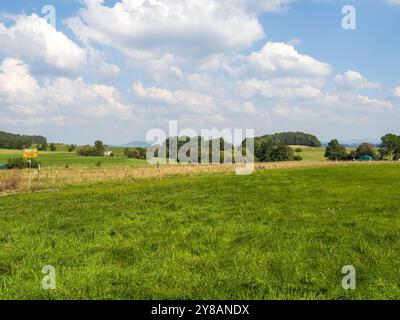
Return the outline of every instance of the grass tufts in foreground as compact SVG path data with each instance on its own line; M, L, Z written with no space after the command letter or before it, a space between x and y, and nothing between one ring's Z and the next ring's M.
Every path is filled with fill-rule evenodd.
M227 173L165 178L161 181L145 180L129 184L121 182L86 186L70 186L57 193L26 194L0 198L0 298L7 299L367 299L400 298L400 210L398 205L400 196L400 165L363 165L264 171L245 177ZM357 290L345 292L341 286L343 265L355 265L357 272ZM46 265L53 265L57 271L57 289L52 291L41 290L42 267Z

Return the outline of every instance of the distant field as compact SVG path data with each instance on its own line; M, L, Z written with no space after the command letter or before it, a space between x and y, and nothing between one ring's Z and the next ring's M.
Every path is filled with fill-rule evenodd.
M303 151L301 152L295 152L295 155L299 155L306 161L326 161L326 158L324 157L325 151L325 147L317 148L301 146L290 146L294 149L293 150L297 149L301 149ZM354 149L352 148L346 148L348 153L349 152Z
M305 161L326 161L326 160L324 156L325 150L325 148L317 148L301 146L290 146L294 149L293 150L297 149L301 149L303 151L301 152L295 152L296 155L300 155Z
M400 196L400 166L396 164L356 164L331 167L292 169L258 172L250 176L239 176L229 173L144 180L83 186L65 187L59 192L0 197L0 299L358 299L400 299L400 210L398 203ZM52 291L41 290L42 268L45 264L55 266L57 274L57 289ZM357 289L349 291L341 289L342 269L346 265L353 265L357 271Z
M142 160L130 159L124 156L106 157L83 157L77 156L76 152L64 152L60 151L52 152L48 151L39 152L39 158L37 159L43 167L54 166L64 167L68 164L70 166L78 165L83 166L93 166L99 162L103 165L108 166L139 166L146 165L148 161ZM0 163L4 163L11 157L22 156L22 151L8 150L0 150Z
M99 162L103 165L108 166L138 166L147 165L146 161L130 159L126 158L123 154L124 148L117 148L113 147L109 149L115 153L116 157L80 157L76 155L76 152L66 152L67 145L58 145L58 151L54 152L47 151L39 152L39 156L38 160L43 167L54 166L76 165L87 166L92 166ZM293 149L300 148L304 151L300 153L296 153L296 155L300 155L304 161L325 161L324 155L325 149L323 148L315 148L299 146L292 146ZM0 163L4 163L11 157L22 155L22 151L18 150L4 150L0 149Z

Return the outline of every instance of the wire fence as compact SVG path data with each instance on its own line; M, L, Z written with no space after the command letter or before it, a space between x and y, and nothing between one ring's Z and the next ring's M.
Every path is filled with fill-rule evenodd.
M41 169L5 170L0 170L0 192L5 193L12 191L37 190L66 185L75 185L106 182L122 180L133 180L147 178L156 178L161 179L168 176L179 175L193 175L207 173L214 173L233 172L242 165L232 164L204 165L189 165L177 164L175 165L169 165L134 167L111 166L107 167L46 167ZM269 170L334 166L343 165L357 165L392 164L400 164L399 162L372 162L364 163L356 162L303 161L299 162L258 163L255 167L256 170Z

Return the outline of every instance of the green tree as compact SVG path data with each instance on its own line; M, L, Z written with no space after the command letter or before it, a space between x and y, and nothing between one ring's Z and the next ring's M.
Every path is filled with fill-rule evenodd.
M43 143L38 145L38 150L41 151L47 151L48 147L48 143L46 142Z
M342 159L346 154L346 148L342 145L341 145L337 139L332 139L334 140L331 140L326 148L325 153L325 158L326 158L332 161L337 161Z
M378 159L378 156L375 145L368 143L363 143L357 148L356 153L356 158L358 159L363 156L370 156L375 159Z
M77 150L77 155L80 156L95 156L94 148L91 146L87 145L82 147Z
M394 134L387 134L381 138L381 142L379 152L381 159L383 159L387 157L394 160L397 149L398 150L400 150L400 137Z
M67 150L69 151L67 152L72 152L76 150L76 145L72 144L70 145L69 145Z
M55 144L54 143L50 143L50 147L49 145L50 149L50 151L54 152L55 150L56 152L57 148Z
M136 159L140 159L140 152L136 149L130 149L125 152L125 155L129 158Z
M147 151L145 148L125 148L124 151L124 155L128 157L128 158L139 159L146 159L146 155Z
M255 144L255 156L259 162L272 162L287 161L291 161L295 160L294 152L292 148L282 143L275 143L271 140L265 141L260 144ZM297 159L300 160L300 158Z
M105 148L105 147L102 141L98 140L96 142L95 140L94 147L94 155L97 156L104 156Z

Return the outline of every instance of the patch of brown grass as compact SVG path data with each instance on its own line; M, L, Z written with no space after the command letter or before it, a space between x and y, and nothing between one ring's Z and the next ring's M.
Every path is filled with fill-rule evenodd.
M17 173L13 173L11 174L2 176L0 179L0 191L5 191L16 190L20 188L21 184L21 175Z

